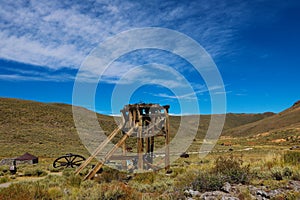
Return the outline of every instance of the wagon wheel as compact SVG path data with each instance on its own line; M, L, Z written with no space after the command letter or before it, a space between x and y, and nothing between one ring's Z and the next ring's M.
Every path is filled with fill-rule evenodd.
M53 167L56 168L64 167L66 168L70 167L72 168L80 166L81 164L85 159L83 156L74 154L67 154L65 155L60 157L56 159L53 163Z

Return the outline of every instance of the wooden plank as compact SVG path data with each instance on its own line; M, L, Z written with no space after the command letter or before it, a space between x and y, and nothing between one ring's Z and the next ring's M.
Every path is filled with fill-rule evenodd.
M97 172L98 171L99 171L104 164L113 154L125 141L133 132L138 126L138 124L137 124L129 130L113 148L108 152L102 161L98 162L96 166L85 176L84 180L93 178Z
M118 127L97 147L90 157L86 160L76 169L75 174L78 175L83 169L84 168L100 153L103 149L117 134L121 129L122 128Z
M111 160L128 160L137 159L137 156L136 155L132 156L125 155L127 156L119 155L113 155L108 159Z

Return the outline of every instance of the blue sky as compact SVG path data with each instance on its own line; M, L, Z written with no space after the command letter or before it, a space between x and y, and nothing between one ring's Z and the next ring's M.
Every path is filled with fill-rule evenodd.
M300 99L299 75L300 69L300 58L299 54L300 40L300 1L259 0L249 1L239 0L215 1L120 1L46 1L42 0L30 1L9 0L1 1L0 16L0 96L33 100L44 102L58 102L71 104L74 81L79 68L91 51L104 41L117 34L134 28L153 27L160 27L175 30L184 34L198 42L214 60L223 79L227 100L227 112L248 113L264 112L268 111L279 112L290 106L296 101ZM195 113L195 109L191 107L183 111L180 108L179 99L187 104L193 100L189 94L175 95L172 90L180 88L181 75L190 83L195 92L201 113L211 113L210 93L202 77L197 74L189 62L169 52L158 50L149 49L134 51L121 57L114 61L99 84L95 95L95 110L104 114L115 114L120 107L111 109L112 93L119 79L123 79L122 85L131 84L142 78L149 77L152 69L158 71L159 66L166 66L171 67L169 71L176 81L167 80L163 83L163 76L152 79L134 92L128 101L132 103L143 101L171 105L170 113L179 114ZM86 71L87 84L91 84L89 79L93 71ZM217 94L218 84L214 88L210 88L211 93ZM92 109L94 106L87 103L80 105ZM136 67L150 64L151 68ZM134 69L130 75L124 78L129 71ZM151 65L151 63L157 63L162 65ZM161 69L160 74L167 73Z

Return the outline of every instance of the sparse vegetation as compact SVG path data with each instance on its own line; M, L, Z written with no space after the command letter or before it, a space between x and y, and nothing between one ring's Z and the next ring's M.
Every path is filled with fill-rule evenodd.
M47 174L47 172L41 169L37 169L39 168L35 169L29 169L24 172L24 176L38 176L36 177L46 176Z
M244 167L243 162L244 162L242 158L237 158L232 155L228 157L218 157L216 160L215 165L212 170L212 172L216 174L220 174L224 176L225 180L226 181L230 183L243 183L241 184L249 183L250 177L250 165L245 165Z
M74 176L74 169L57 169L52 167L52 162L57 157L72 152L88 156L86 149L81 144L75 129L70 106L59 104L45 104L27 101L8 99L0 99L0 137L8 140L0 141L2 157L13 157L25 152L30 148L33 154L38 155L41 163L34 165L17 165L18 170L15 175L10 175L9 166L0 166L0 183L13 183L8 187L0 189L0 200L27 199L186 199L185 191L190 189L202 192L220 190L226 181L232 185L240 185L235 194L237 198L247 200L253 197L247 185L251 184L256 187L264 186L270 190L284 188L292 181L300 181L300 153L297 149L289 150L292 144L299 144L299 111L294 109L285 111L279 115L270 113L260 114L231 114L226 117L225 131L212 152L203 159L199 159L198 155L190 154L189 158L179 158L171 167L173 172L167 176L164 171L130 174L106 167L103 168L103 172L92 180L83 181L83 177L88 173L88 169L84 170L79 176ZM197 135L188 151L198 151L210 120L210 116L206 115L201 118ZM116 126L113 117L97 115L102 127L108 133ZM287 190L284 194L278 194L270 199L300 199L300 192ZM176 133L181 117L171 116L170 128L172 133ZM135 149L136 138L134 138L127 144ZM159 146L164 144L156 141ZM277 123L274 129L273 123Z
M283 157L285 163L297 165L298 164L300 164L300 152L298 151L289 151L285 153Z
M243 183L241 184L249 183L250 179L250 165L243 166L243 162L241 158L236 158L232 155L228 157L218 157L215 162L214 166L209 170L202 170L197 173L196 177L192 183L192 187L197 190L202 191L212 191L221 189L225 182L233 183L237 184L238 183Z

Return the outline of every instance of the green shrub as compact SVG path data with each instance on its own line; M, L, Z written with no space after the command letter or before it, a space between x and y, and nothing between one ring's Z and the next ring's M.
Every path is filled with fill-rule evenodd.
M269 170L267 171L262 170L261 167L254 167L256 168L252 168L250 173L252 178L256 178L264 180L271 178L271 174Z
M59 168L54 168L52 165L52 164L48 166L48 170L51 172L59 172L62 170Z
M98 174L98 176L94 178L95 181L99 183L107 183L111 182L115 180L120 181L126 179L127 176L126 173L120 171L112 168L107 167L105 168L104 168L101 174Z
M197 177L192 183L192 188L196 190L204 192L205 191L209 191L220 190L224 183L226 179L225 178L222 174L218 173L210 173L200 172L197 176Z
M47 185L49 187L61 187L67 185L67 178L57 175L49 175L45 178L38 181L41 182L43 184Z
M52 187L48 189L48 192L50 199L61 199L63 196L63 192L61 188L59 187Z
M37 168L35 169L28 169L24 172L24 176L36 176L40 177L48 175L47 174L47 172L41 169Z
M253 199L251 194L248 188L243 188L239 191L238 198L238 199L243 200L249 200Z
M110 183L97 184L96 182L92 183L92 181L90 181L86 184L84 181L76 197L73 197L81 200L86 199L91 199L112 200L118 199L123 200L137 200L141 199L142 195L142 194L136 191L129 186L123 183L115 181L113 181Z
M28 185L18 183L16 184L11 184L9 187L1 189L0 192L0 199L3 200L10 200L14 199L21 200L30 200L34 199L34 198Z
M215 162L215 165L212 170L213 173L220 174L224 176L225 177L225 181L232 183L240 183L244 184L249 182L250 178L250 165L244 166L243 167L243 163L242 159L236 158L232 156L231 156L227 158L225 157L218 157Z
M271 200L296 200L300 199L300 193L295 191L290 191L284 194L280 194L275 196L276 197L271 198Z
M68 184L73 187L80 187L82 181L81 177L74 175L76 174L72 174L66 179L68 180Z
M171 177L174 178L177 176L186 172L186 169L181 167L175 167L177 168L172 168L172 170Z
M152 184L155 180L155 173L153 172L147 172L145 173L139 173L135 174L134 179L136 181L140 183L147 184Z
M7 188L5 188L1 189L0 194L0 199L3 200L23 200L42 199L50 199L47 186L43 184L42 184L37 181L38 182L30 182L32 183L26 182L12 184Z
M291 177L292 180L300 181L300 172L298 171L296 171L296 173L295 171Z
M118 199L125 198L123 197L127 194L122 190L121 190L117 187L112 187L104 193L104 199L110 200L113 199Z
M283 159L285 163L293 164L296 165L300 163L300 152L296 151L290 151L286 152L283 156Z
M3 176L10 173L9 168L8 166L0 166L0 173L1 175L0 176Z
M92 187L86 187L85 183L87 182L92 183L88 181L84 181L82 184L83 187L81 188L80 189L76 197L76 199L80 200L89 199L93 200L104 199L104 192L101 185L99 184L93 185L89 185Z
M275 167L271 169L271 175L273 179L278 180L283 180L283 176L282 169L277 167Z
M31 189L29 190L33 191L30 193L33 194L34 198L32 199L50 199L50 195L49 195L47 186L37 181L38 182L34 182L31 186Z
M65 168L62 173L63 176L68 177L72 175L73 174L74 174L75 169L71 168Z
M82 189L86 189L94 187L96 185L98 185L95 181L91 180L86 180L81 183L81 187Z
M1 177L0 178L0 184L3 183L5 183L9 181L10 180L9 177L5 176Z
M123 183L114 181L114 182L108 184L108 183L102 185L102 188L104 192L104 198L101 199L105 200L119 199L130 200L136 200L141 199L141 194L135 191L130 187L128 186Z
M283 176L287 177L291 177L293 174L293 170L289 167L285 167L283 170Z

